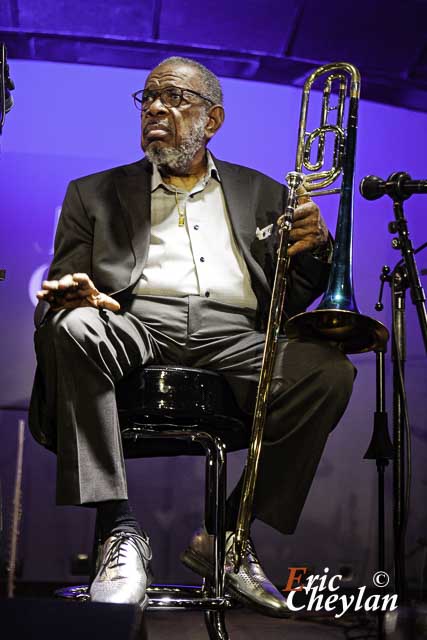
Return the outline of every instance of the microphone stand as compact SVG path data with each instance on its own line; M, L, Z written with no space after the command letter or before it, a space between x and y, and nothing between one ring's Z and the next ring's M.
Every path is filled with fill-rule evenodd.
M376 410L374 416L374 429L370 444L363 458L376 461L378 483L377 488L378 519L377 524L377 571L386 571L385 551L385 470L393 456L393 446L389 437L385 395L385 355L387 347L386 343L376 350ZM379 611L377 616L378 626L377 640L384 640L384 613Z
M407 221L404 216L403 203L409 196L403 189L404 179L408 175L403 172L393 174L389 177L394 179L394 183L392 193L390 194L393 199L393 208L396 222L392 222L389 228L391 233L398 233L398 238L393 239L393 247L401 250L403 262L406 267L408 284L410 289L412 302L416 307L425 350L427 355L427 315L425 305L425 295L421 284L414 254L414 250L409 235Z
M378 473L378 544L377 548L378 556L378 570L383 571L386 569L385 562L385 514L384 481L385 470L389 462L393 457L393 447L389 436L385 397L385 360L386 345L376 351L376 410L374 416L374 428L372 438L368 448L363 459L369 459L376 460L376 464Z
M405 427L409 431L409 424L405 422L406 393L404 383L406 355L406 308L407 272L405 267L396 267L391 277L392 315L392 351L393 373L393 438L395 454L393 468L393 493L394 499L393 510L394 556L396 590L400 602L404 604L406 600L406 570L405 561L406 529L409 506L408 502L410 489L409 478L405 478L405 453L410 454L410 442L405 443Z
M409 509L411 460L410 441L410 434L404 378L406 355L406 319L405 315L406 301L406 290L410 289L412 302L416 307L425 349L427 353L427 318L425 306L425 295L420 281L413 248L403 210L403 202L408 196L400 187L402 183L401 176L408 176L403 174L393 174L394 182L393 192L389 194L393 199L393 209L396 220L389 225L389 232L399 234L392 242L393 248L401 250L402 258L391 273L389 267L384 267L381 278L382 282L379 301L376 306L378 310L382 309L381 299L384 282L389 282L391 287L392 311L392 351L393 373L393 445L394 449L393 468L393 516L395 587L401 605L407 601L405 555L406 533ZM409 462L405 466L405 459Z

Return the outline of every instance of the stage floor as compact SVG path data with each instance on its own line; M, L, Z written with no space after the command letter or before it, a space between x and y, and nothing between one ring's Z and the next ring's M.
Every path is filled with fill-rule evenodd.
M240 609L226 613L226 625L231 640L333 640L355 638L366 640L376 638L375 627L375 621L363 619L357 620L354 616L345 621L340 622L328 617L314 619L310 621L301 618L291 619L275 619L260 615L247 609ZM145 615L145 637L149 640L209 640L202 613L197 612L171 612L147 611ZM139 637L144 638L143 632Z
M12 599L6 599L3 592L0 597L0 624L3 629L8 629L15 640L59 640L76 640L94 640L98 638L106 640L209 640L202 611L167 611L146 609L141 619L139 608L129 605L108 605L64 600L52 597L52 590L47 597L45 591L34 587L19 593ZM228 611L225 618L230 640L367 640L377 638L377 626L375 617L348 612L341 619L336 619L330 614L299 613L289 619L279 619L263 616L243 607Z

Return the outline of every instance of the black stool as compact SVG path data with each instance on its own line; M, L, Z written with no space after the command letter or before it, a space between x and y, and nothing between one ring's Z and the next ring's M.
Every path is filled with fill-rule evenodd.
M201 587L179 587L171 585L152 585L147 591L149 598L148 609L186 609L203 611L210 640L228 640L225 624L225 611L235 603L224 594L225 527L226 473L226 451L233 451L248 447L248 432L247 418L238 408L233 395L223 376L211 371L174 366L149 366L135 371L117 386L117 396L124 453L126 458L178 455L206 455L205 500L205 527L214 540L214 576L205 579ZM88 599L88 586L79 586L57 591L56 595L63 598Z

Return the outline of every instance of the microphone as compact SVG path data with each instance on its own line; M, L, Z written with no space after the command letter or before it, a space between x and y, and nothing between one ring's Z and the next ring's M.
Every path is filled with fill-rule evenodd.
M359 189L362 196L369 200L376 200L384 195L388 195L396 200L404 200L417 193L427 193L427 180L412 180L408 173L402 172L397 172L390 175L387 180L383 180L379 177L370 175L363 178L360 183Z
M15 89L15 86L9 75L9 66L7 62L7 52L5 44L1 42L0 73L1 71L0 84L0 95L4 101L4 115L8 113L12 108L14 103L13 98L10 92ZM0 104L0 111L3 110L2 104Z

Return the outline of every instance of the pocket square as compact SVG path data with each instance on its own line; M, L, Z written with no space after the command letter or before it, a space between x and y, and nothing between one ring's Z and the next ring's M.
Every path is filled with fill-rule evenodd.
M261 229L260 230L258 226L256 229L256 236L258 240L264 240L270 236L271 236L274 224L271 224Z

